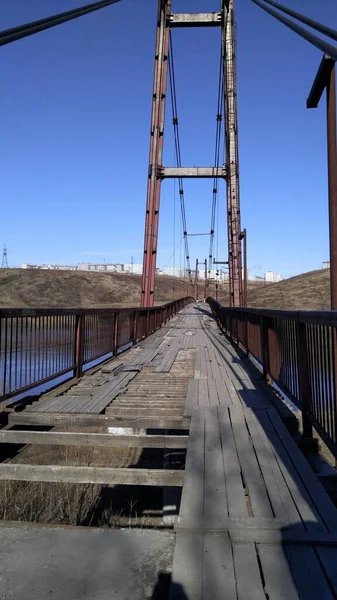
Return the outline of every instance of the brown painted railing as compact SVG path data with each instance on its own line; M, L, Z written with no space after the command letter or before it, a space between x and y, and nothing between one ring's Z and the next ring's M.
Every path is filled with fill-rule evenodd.
M92 309L0 309L0 400L4 401L64 375L69 374L80 377L85 367L109 356L116 356L119 352L156 331L169 319L194 299L186 297L166 304L152 308Z
M304 436L311 437L313 425L333 454L337 457L337 311L289 311L223 307L211 297L207 300L218 323L234 343L238 345L261 364L264 379L271 378L284 393L302 412Z

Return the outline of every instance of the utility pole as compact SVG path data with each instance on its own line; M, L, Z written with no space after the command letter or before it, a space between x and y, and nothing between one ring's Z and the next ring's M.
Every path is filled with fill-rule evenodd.
M175 14L171 12L171 0L158 0L157 33L156 40L153 97L150 140L150 151L145 226L143 268L141 302L141 306L154 306L155 279L158 237L161 182L166 178L198 178L223 179L227 180L227 212L230 294L230 302L232 306L240 306L242 301L241 247L239 236L241 231L240 216L237 110L235 36L233 0L221 0L221 11L217 13L181 13ZM222 61L224 74L225 125L226 164L219 167L166 167L162 165L163 151L166 91L167 87L168 59L170 28L179 28L194 27L220 27L222 35ZM184 237L188 235L186 230Z
M195 278L195 299L198 300L198 268L199 262L197 258L196 261Z
M205 277L204 294L204 301L206 302L207 297L208 295L207 290L208 286L207 271L207 260L206 258L204 262L205 268Z
M7 249L6 244L4 244L3 250L2 261L1 268L9 268L8 264Z
M131 258L131 274L133 274L133 270L134 260L133 255Z

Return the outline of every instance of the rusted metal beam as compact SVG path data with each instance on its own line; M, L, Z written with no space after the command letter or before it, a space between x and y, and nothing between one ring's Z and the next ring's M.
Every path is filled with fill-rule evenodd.
M147 194L144 246L141 305L150 307L154 305L154 298L155 278L158 238L159 215L161 180L158 176L158 167L162 165L165 105L167 82L167 74L169 43L169 17L171 6L171 0L158 0L157 37L156 35L155 64L151 128L149 165L149 172Z
M217 13L189 13L171 14L169 18L171 28L172 27L202 27L217 26L221 26L222 17L221 13Z
M322 59L320 64L307 100L307 108L317 108L322 95L328 84L330 80L332 70L335 64L335 60L330 57L329 55L325 54Z
M241 233L240 236L240 240L243 240L243 249L244 247L243 254L244 258L243 277L243 306L247 307L248 299L247 287L248 285L248 278L247 257L247 232L245 228Z
M329 227L330 249L330 281L331 303L331 309L337 309L337 159L336 136L336 106L335 61L325 54L321 62L308 98L307 103L307 108L315 108L317 107L323 92L326 88L327 108L327 134L328 156L328 174L329 196Z
M229 279L230 305L235 307L242 305L242 295L241 244L239 237L241 230L239 176L238 137L237 108L236 71L235 40L234 13L234 0L223 0L224 16L222 30L222 46L224 77L225 134L227 173L227 215L228 237Z
M226 179L227 175L227 169L225 165L221 167L179 167L167 167L161 166L158 170L158 175L161 179L168 178L214 178L214 177Z

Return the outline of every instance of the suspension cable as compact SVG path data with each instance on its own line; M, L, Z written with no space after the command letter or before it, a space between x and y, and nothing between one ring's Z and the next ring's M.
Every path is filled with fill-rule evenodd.
M0 32L0 46L8 44L37 33L90 13L101 9L120 1L121 0L101 0L101 1L89 4L82 7L57 14L53 16L42 19L9 29Z
M222 123L222 118L224 94L223 64L222 57L222 48L221 46L220 57L220 61L218 85L217 114L216 119L215 153L214 156L214 166L218 169L220 162L221 139ZM214 176L213 185L213 194L211 214L210 241L209 252L208 269L210 273L212 267L213 249L214 245L215 223L217 211L218 183L218 179Z
M177 167L181 168L181 154L179 130L179 126L177 106L176 92L175 75L173 53L172 35L170 31L169 46L168 67L170 87L173 126L174 130L175 151ZM192 281L192 276L191 271L189 249L187 230L186 215L183 181L180 176L178 180L182 222L186 262L189 279Z

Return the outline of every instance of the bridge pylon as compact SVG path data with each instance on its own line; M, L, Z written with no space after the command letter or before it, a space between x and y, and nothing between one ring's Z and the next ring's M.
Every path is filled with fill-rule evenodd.
M234 16L234 0L222 0L220 13L171 13L172 0L158 0L157 28L150 140L150 149L146 208L141 303L142 306L154 306L156 262L157 255L161 183L167 177L188 178L213 177L227 179L227 214L230 303L233 307L242 305L241 230L240 207L237 109L236 70ZM176 27L182 28L191 27L221 27L222 63L224 79L225 134L226 164L222 168L186 167L167 168L162 165L168 67L170 30Z

